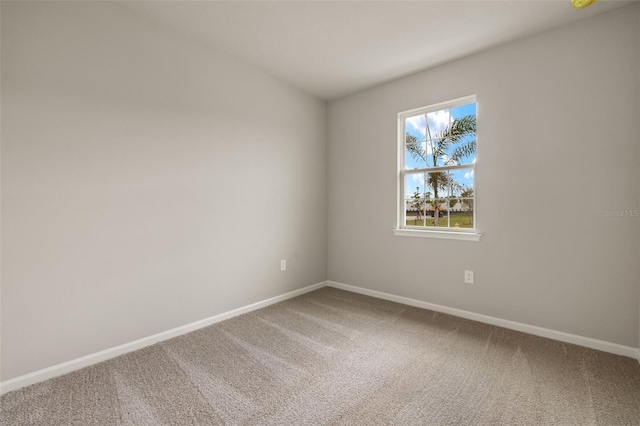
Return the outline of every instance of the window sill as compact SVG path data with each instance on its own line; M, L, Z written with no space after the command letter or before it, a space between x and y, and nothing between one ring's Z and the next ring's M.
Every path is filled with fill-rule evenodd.
M442 231L422 230L404 229L393 229L394 236L406 236L411 237L432 238L457 240L472 241L479 241L482 234L477 233Z

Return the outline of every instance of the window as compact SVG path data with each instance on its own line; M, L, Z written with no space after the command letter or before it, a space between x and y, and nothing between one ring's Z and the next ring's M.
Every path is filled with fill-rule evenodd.
M476 231L476 192L475 183L476 161L476 100L475 95L404 112L398 114L398 181L399 194L398 225L394 232L398 235L404 235L479 240L480 235Z

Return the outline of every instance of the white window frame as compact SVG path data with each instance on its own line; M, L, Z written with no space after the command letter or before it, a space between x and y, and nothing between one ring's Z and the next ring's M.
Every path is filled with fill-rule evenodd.
M479 241L482 234L478 233L477 214L477 197L475 172L477 163L472 164L430 167L422 169L409 170L413 173L418 172L430 173L428 172L472 168L474 173L473 186L474 203L473 214L473 222L474 228L429 228L406 225L405 177L407 173L405 169L405 145L406 131L405 126L407 118L436 111L472 103L476 103L476 117L478 113L478 107L476 95L463 97L398 113L397 170L397 221L396 226L393 230L394 235L401 236L421 237L475 241Z

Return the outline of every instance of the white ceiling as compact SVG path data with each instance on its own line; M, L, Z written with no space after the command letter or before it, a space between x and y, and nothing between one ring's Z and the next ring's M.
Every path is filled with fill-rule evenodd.
M569 0L489 1L483 0L461 1L422 1L200 1L140 1L119 3L124 7L160 24L200 39L207 44L268 72L322 99L330 100L500 44L626 5L632 2L602 0L582 10L572 8Z

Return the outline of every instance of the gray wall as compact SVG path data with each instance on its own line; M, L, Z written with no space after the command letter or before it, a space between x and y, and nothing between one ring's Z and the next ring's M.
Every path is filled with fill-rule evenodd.
M124 343L325 280L326 276L326 219L325 104L257 70L135 16L116 4L2 2L2 260L1 351L3 380ZM279 272L279 259L288 259L288 271Z
M632 6L508 44L329 103L328 114L328 276L330 280L638 348L640 219L636 217L607 217L604 211L639 209L639 50L638 5ZM478 109L477 215L479 231L485 235L479 243L394 236L391 231L396 221L396 116L397 112L477 93ZM475 285L464 285L463 270L475 270Z

